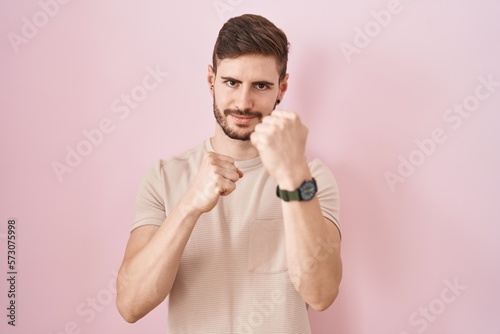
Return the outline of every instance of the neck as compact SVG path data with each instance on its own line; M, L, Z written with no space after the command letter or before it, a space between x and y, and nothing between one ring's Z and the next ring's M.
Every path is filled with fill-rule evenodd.
M248 141L237 140L229 138L217 124L215 134L211 139L211 143L216 153L228 156L232 158L237 161L248 160L254 158L258 156L258 152L249 139Z

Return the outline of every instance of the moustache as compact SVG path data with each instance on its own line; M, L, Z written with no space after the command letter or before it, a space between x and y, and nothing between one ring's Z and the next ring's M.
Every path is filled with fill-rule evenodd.
M257 111L252 111L248 109L246 109L242 111L240 110L226 109L224 110L224 114L225 116L234 115L248 117L255 117L261 119L262 119L263 115L263 114Z

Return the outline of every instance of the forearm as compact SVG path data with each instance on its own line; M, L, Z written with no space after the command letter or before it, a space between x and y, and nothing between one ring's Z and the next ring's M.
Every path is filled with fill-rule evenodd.
M200 214L191 212L179 203L172 211L147 243L139 250L124 260L118 276L117 285L117 305L120 312L128 322L134 322L140 319L163 301L169 293L176 276L182 254Z
M317 198L307 202L291 202L283 204L283 213L285 225L287 259L290 277L296 289L310 306L317 310L324 310L333 302L337 295L342 273L342 268L340 256L340 242L336 236L336 227L322 216Z
M282 208L284 220L286 240L286 252L290 277L296 289L310 306L317 310L324 310L333 302L337 295L342 273L342 267L340 255L340 234L334 223L324 218L320 206L317 195L311 201L298 201L282 202ZM296 177L296 181L290 182L284 181L280 182L291 189L298 187L303 180L313 178L308 171Z

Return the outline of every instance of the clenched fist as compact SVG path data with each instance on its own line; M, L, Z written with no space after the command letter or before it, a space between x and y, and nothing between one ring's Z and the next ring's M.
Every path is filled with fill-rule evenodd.
M235 183L239 178L243 177L243 173L234 164L234 160L230 157L213 152L209 152L205 154L196 177L185 195L183 199L192 209L200 213L205 213L211 211L217 203L220 196L228 196L236 187Z
M292 190L297 188L303 180L309 178L310 174L305 156L305 148L308 131L307 127L302 123L298 115L289 111L275 110L268 116L264 117L260 124L256 125L255 130L251 136L251 141L258 151L264 166L272 177L275 178L282 189Z

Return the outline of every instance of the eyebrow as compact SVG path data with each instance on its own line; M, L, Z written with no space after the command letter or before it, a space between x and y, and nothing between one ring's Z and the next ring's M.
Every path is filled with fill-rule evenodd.
M272 86L274 85L274 83L263 80L265 81L260 81L252 82L253 85L262 84ZM222 79L230 81L233 81L238 83L242 83L242 81L234 78L230 77L221 76L221 80Z

